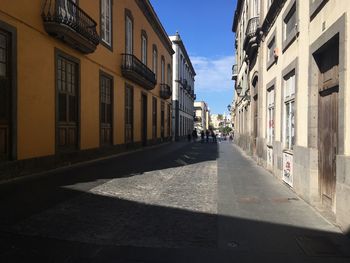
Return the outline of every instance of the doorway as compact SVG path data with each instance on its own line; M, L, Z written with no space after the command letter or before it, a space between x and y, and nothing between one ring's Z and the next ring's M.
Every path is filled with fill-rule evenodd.
M336 36L327 43L315 56L319 68L318 101L318 141L319 163L319 189L323 205L331 210L335 204L336 176L336 159L338 152L338 127L339 83L339 37Z
M147 108L147 95L143 93L141 99L141 133L142 145L145 146L147 145Z
M11 130L12 122L11 117L12 99L11 78L12 76L11 71L11 67L10 63L11 59L10 49L11 45L11 35L5 31L0 29L0 160L9 160L11 155L11 147L12 149L11 140L12 140L11 135L12 131Z

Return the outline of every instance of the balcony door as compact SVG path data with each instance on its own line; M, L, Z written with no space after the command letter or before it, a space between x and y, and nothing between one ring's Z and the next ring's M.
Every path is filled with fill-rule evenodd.
M128 15L126 17L126 48L125 50L126 54L133 54L133 22L132 18Z
M10 50L11 42L10 35L6 32L0 29L0 160L8 160L10 156L11 148L11 105L11 96L12 91L11 88L10 54Z
M62 54L58 54L56 59L57 61L57 70L56 74L57 82L57 104L56 102L57 120L56 127L57 133L56 142L58 151L69 151L78 149L79 120L78 110L79 104L78 76L79 72L79 64L74 59Z

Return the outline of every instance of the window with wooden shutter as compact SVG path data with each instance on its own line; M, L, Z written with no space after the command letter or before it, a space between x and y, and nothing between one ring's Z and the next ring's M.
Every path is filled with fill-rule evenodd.
M57 123L57 145L60 150L72 150L77 148L78 144L78 83L77 79L78 69L78 64L67 58L63 56L57 56L57 70L56 74L57 82L57 116L58 114Z
M125 91L125 143L128 144L133 142L133 88L130 86L126 86Z
M100 127L101 145L113 145L113 123L112 119L113 111L113 78L110 76L104 73L100 75Z

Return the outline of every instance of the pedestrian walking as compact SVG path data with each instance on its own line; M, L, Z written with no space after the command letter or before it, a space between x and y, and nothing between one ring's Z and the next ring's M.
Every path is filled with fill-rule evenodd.
M197 139L197 131L195 128L192 132L192 140L195 142Z
M205 134L203 130L201 132L201 143L204 143Z
M206 130L206 142L209 143L209 134L210 134L209 130Z

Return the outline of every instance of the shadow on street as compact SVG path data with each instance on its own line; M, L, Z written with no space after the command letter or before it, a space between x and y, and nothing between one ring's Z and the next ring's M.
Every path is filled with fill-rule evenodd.
M172 145L177 149L158 148L102 161L75 168L54 172L35 179L0 185L1 212L0 261L7 262L225 262L350 262L350 246L344 235L293 226L226 216L138 202L89 193L88 190L113 178L136 176L146 172L218 160L218 144L208 144L192 143ZM232 240L222 247L218 247L218 223L222 223L235 229ZM70 185L75 185L76 189L66 189Z

